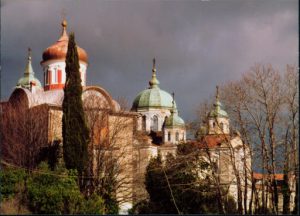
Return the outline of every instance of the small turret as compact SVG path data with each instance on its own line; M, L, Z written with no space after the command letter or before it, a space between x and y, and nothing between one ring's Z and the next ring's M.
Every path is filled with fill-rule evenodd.
M27 64L25 68L24 74L22 78L20 78L16 86L18 88L26 88L30 90L31 92L34 87L36 87L41 88L41 84L39 80L36 77L35 79L34 72L32 66L32 59L31 52L31 48L28 48L28 53Z
M219 98L219 88L220 87L216 86L216 99L214 104L213 105L213 109L209 112L208 119L208 134L229 134L229 120L228 115L226 111L222 109L222 105Z
M176 144L177 144L181 141L185 141L186 140L185 131L185 123L183 119L178 115L178 112L176 108L175 109L175 104L174 93L172 93L173 99L172 103L173 105L171 111L170 109L171 115L167 117L166 118L164 124L164 142L170 142Z

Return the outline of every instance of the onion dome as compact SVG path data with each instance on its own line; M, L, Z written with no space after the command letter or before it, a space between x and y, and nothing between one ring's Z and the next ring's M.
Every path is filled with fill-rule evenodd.
M163 108L172 109L173 106L172 103L173 100L171 95L167 92L159 88L159 81L156 77L155 59L153 59L152 79L149 82L149 88L144 90L138 94L134 101L132 106L132 110L144 109L151 108ZM176 108L176 103L174 104Z
M164 127L167 128L181 127L185 127L185 123L183 119L178 115L178 112L176 108L175 109L174 93L173 94L173 99L172 104L171 115L167 117L166 118L164 123Z
M66 30L67 26L67 24L66 20L63 20L62 24L62 32L61 36L56 43L47 48L43 53L43 62L51 60L59 60L63 59L63 61L66 57L68 46L68 42L69 38ZM77 45L78 56L80 61L82 61L86 63L88 63L88 57L86 51L78 46Z
M212 110L210 111L209 116L210 117L214 118L217 117L223 117L228 118L228 115L226 111L221 108L223 107L220 101L219 100L219 88L217 85L216 90L216 100L214 104L212 105L214 106Z
M20 87L30 89L32 85L33 86L41 87L41 85L40 81L36 78L35 79L34 72L32 67L31 58L31 50L32 49L28 48L28 58L26 67L24 72L24 76L21 78L19 80L16 86L16 87Z

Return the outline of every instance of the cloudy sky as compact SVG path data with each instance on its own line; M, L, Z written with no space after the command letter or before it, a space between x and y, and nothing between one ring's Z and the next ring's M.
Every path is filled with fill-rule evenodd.
M87 77L87 85L99 85L105 88L114 98L125 97L131 103L139 92L147 87L151 76L152 58L157 57L157 75L160 82L160 87L170 93L174 91L176 100L181 116L186 120L192 120L195 116L195 108L203 100L214 95L215 87L228 81L238 79L255 63L270 63L279 70L284 70L286 64L298 64L298 1L294 0L153 0L45 0L9 0L1 2L1 95L2 101L8 99L18 79L23 73L26 63L27 47L31 47L33 51L33 67L37 77L42 81L42 69L40 63L43 51L59 38L61 31L62 11L65 10L68 23L68 31L74 31L77 43L86 50L89 56L89 65Z

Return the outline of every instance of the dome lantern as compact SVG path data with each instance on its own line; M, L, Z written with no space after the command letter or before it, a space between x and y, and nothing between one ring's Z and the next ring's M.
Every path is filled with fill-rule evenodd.
M173 106L172 103L173 100L171 95L167 92L159 88L159 82L156 76L155 57L153 60L152 74L152 78L149 82L150 87L140 92L136 97L133 103L132 108L133 111L145 110L154 108L155 109L164 109L171 110ZM176 104L174 100L174 105L176 109Z
M214 104L212 105L214 106L212 110L209 112L207 124L208 128L208 134L229 134L230 130L229 129L229 119L228 115L226 111L222 109L222 105L219 100L219 88L220 87L216 86L216 100Z
M158 88L158 86L160 82L159 81L156 77L156 73L155 62L156 62L155 58L153 58L153 62L152 73L152 78L149 82L150 87L148 88Z
M222 109L222 105L219 99L219 86L216 86L216 99L214 104L213 105L213 109L210 111L209 116L211 118L219 117L223 117L228 118L228 115L226 111Z

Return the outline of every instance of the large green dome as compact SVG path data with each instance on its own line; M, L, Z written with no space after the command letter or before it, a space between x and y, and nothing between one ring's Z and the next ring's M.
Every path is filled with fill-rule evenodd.
M136 110L140 108L163 108L172 109L172 103L173 99L171 95L167 92L163 90L161 90L157 85L155 88L151 88L144 90L138 94L133 103L132 108L134 110ZM175 102L175 106L176 108L176 104Z
M173 105L172 103L173 99L171 95L167 92L159 88L159 82L156 76L155 59L153 59L152 79L149 82L149 88L144 90L138 94L134 101L131 109L137 111L137 109L144 108L163 108L172 109ZM176 107L176 102L175 104L175 109Z

